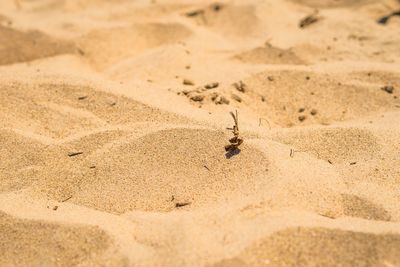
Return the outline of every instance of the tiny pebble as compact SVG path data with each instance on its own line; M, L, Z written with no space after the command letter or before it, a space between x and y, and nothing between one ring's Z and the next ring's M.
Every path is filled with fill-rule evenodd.
M183 82L184 85L188 85L193 86L194 84L194 82L188 79L184 79Z
M214 103L219 104L229 104L230 102L226 97L222 96L221 96L219 100Z
M210 95L211 96L211 100L213 101L216 100L219 95L217 92L215 92Z
M197 102L200 102L204 100L204 95L195 95L190 98L190 99Z
M247 86L241 81L238 82L233 84L234 87L239 91L243 93L247 90Z
M302 122L306 119L306 116L302 115L298 117L299 121Z
M206 84L204 87L207 89L211 89L215 88L219 86L219 83L217 82L213 82L215 83Z
M381 88L381 89L386 92L390 94L392 94L394 90L394 87L390 85L388 85Z

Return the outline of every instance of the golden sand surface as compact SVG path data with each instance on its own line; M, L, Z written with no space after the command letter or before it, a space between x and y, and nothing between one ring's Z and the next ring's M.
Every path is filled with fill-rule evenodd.
M400 266L400 16L384 17L400 10L400 2L396 0L189 0L1 0L0 5L0 266L295 266ZM224 148L232 136L233 121L229 113L236 110L238 114L240 136L244 141L238 150L226 152Z

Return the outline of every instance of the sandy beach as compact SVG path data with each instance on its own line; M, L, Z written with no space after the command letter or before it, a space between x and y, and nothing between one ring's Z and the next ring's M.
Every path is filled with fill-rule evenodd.
M400 266L400 2L396 0L223 0L219 1L197 0L1 0L0 5L0 266L202 266L209 267L278 266ZM235 138L232 128L235 122L229 112L237 112L239 130Z

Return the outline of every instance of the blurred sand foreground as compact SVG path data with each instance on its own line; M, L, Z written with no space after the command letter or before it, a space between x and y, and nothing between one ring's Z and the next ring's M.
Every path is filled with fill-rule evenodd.
M400 266L400 16L385 17L400 9L398 0L252 0L248 1L118 0L1 0L0 6L0 266L260 266ZM239 111L240 135L245 139L239 151L226 156L224 148L232 134L227 128L234 124L228 112Z

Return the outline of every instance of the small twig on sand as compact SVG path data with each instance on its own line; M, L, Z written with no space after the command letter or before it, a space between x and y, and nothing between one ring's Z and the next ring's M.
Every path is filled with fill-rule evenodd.
M61 202L65 202L72 198L72 195L68 197L61 201Z
M204 14L204 10L193 10L195 11L190 11L185 14L186 16L190 17L194 17L199 15L203 15Z
M379 24L383 24L383 25L387 24L390 18L396 16L400 16L400 10L398 11L396 11L388 15L382 17L377 21Z
M336 216L329 214L318 213L319 215L324 217L332 219L336 219Z
M68 156L71 157L76 156L84 153L80 151L78 152L72 152L68 153Z
M321 19L322 18L318 16L318 10L315 10L314 13L307 16L300 21L299 26L300 28L304 28L314 23L315 23Z
M189 202L183 202L181 203L176 203L175 206L177 208L186 206L192 204Z
M231 129L234 136L229 140L230 144L225 146L225 150L228 152L230 152L238 149L238 148L243 142L243 138L240 137L239 129L238 124L238 113L236 109L236 113L230 112L231 116L233 117L234 123L235 123Z

